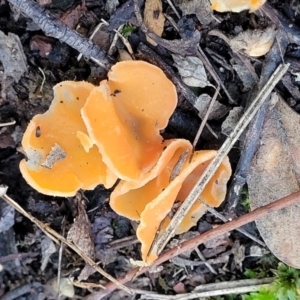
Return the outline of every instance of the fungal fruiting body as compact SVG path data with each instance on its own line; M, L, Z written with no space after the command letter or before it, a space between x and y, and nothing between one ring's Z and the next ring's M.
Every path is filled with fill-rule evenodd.
M137 236L142 244L142 257L145 263L152 263L157 257L156 249L151 249L154 238L159 228L167 226L173 208L186 198L205 168L216 155L216 151L196 151L190 161L193 148L189 141L182 139L163 140L160 131L166 127L169 119L177 104L177 97L175 87L158 67L139 61L125 61L114 65L108 75L108 80L102 81L98 87L85 82L76 82L66 81L54 86L54 99L48 111L33 118L23 136L22 145L27 157L20 164L21 173L27 182L38 191L46 195L61 196L74 196L79 189L93 189L96 185L101 184L108 188L113 186L117 179L121 179L110 198L110 206L119 214L140 222L137 231ZM225 196L227 182L231 173L229 161L226 157L203 191L199 199L212 206L219 206ZM205 206L198 200L193 206L177 229L177 234L189 230L199 219L206 210Z
M48 111L33 118L23 136L22 145L27 157L27 161L21 160L20 169L24 178L30 185L43 194L58 196L74 196L79 189L93 189L96 185L101 184L108 188L112 186L118 178L129 180L138 180L141 174L151 169L155 164L163 149L160 130L166 127L169 119L177 104L177 96L175 88L160 69L150 64L139 61L125 61L114 65L108 75L108 81L101 81L99 88L85 82L62 82L54 87L54 99Z
M236 13L240 12L244 10L248 10L251 12L253 12L259 9L266 1L267 0L210 0L212 10L214 10L220 12L236 12Z
M29 124L23 137L22 145L27 157L27 161L22 160L20 164L20 169L23 176L28 183L38 191L46 195L63 196L74 196L79 189L94 189L97 185L101 183L109 187L113 185L117 178L107 167L102 161L102 157L96 146L87 147L88 140L86 127L81 117L81 109L85 103L87 98L94 86L85 82L76 82L66 81L56 85L54 88L54 98L48 111L43 114L36 115ZM83 146L83 137L85 137L86 142Z
M203 172L210 162L216 156L216 151L211 150L207 151L195 151L191 163L189 160L191 149L191 144L183 145L183 140L173 140L165 150L166 154L162 164L162 168L150 176L143 180L143 185L137 184L136 185L121 181L112 193L110 202L113 209L118 213L131 219L140 221L137 231L137 236L143 245L141 249L143 261L150 265L157 257L156 249L151 249L154 237L156 236L158 229L162 230L168 225L170 218L168 214L172 213L172 208L185 199ZM227 182L231 174L231 168L228 158L225 158L221 165L211 179L201 194L200 199L206 203L214 207L218 207L225 198ZM186 215L184 219L177 229L176 233L181 233L186 231L196 224L199 219L206 211L206 207L198 200ZM172 179L173 170L187 149L189 152L180 168Z
M168 79L160 69L150 64L140 61L126 61L113 66L108 75L108 80L102 81L99 87L95 88L90 94L82 111L82 115L91 139L98 147L107 166L120 178L126 180L139 180L142 174L151 169L155 164L163 149L162 141L163 141L160 131L166 127L169 119L175 108L177 103L177 96L175 88L171 81Z

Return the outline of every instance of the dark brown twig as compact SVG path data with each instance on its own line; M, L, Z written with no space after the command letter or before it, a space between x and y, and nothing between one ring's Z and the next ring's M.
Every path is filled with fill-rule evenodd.
M100 47L94 44L86 38L70 28L62 22L54 17L51 13L44 8L40 6L32 0L7 0L17 8L23 13L30 18L44 31L46 35L56 38L62 42L64 42L81 53L85 56L91 59L104 69L109 70L113 62Z
M236 229L240 227L263 217L273 212L277 211L295 203L300 201L300 191L297 192L273 202L265 206L263 206L249 213L231 221L206 232L192 239L182 243L179 246L169 250L161 254L157 260L151 265L151 268L155 268L166 261L183 253L184 252L194 248L207 241L215 238L223 234ZM144 267L143 269L135 268L131 270L124 276L118 279L119 283L125 284L130 281L134 278L148 271L150 267ZM112 283L108 283L105 290L99 293L95 293L85 297L85 300L96 300L101 299L100 297L106 296L118 287Z

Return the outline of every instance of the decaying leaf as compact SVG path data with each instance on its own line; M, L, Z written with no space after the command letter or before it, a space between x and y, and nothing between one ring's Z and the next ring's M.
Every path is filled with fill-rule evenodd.
M198 110L200 118L203 119L205 116L209 106L212 99L208 94L201 94L197 99L194 105L194 107ZM217 119L221 118L228 112L229 108L222 104L217 101L216 101L213 106L211 111L208 117L208 120Z
M222 133L226 135L227 136L233 131L236 125L240 119L243 114L244 108L242 107L234 107L229 113L229 114L225 120L222 124L221 129L222 129Z
M26 59L25 55L23 51L22 45L18 36L9 32L7 36L0 30L0 61L2 62L4 69L4 73L6 77L11 77L17 83L26 71L27 73L27 68Z
M183 15L196 14L196 16L201 23L201 24L206 25L213 21L213 16L209 0L187 0L189 1L183 0L175 0L174 3L177 6L181 9Z
M95 250L91 232L91 225L85 210L85 206L80 194L77 194L78 208L78 215L75 220L68 233L67 238L68 240L73 242L79 249L92 259L94 260L95 256ZM79 281L87 279L91 274L95 272L92 266L87 264L80 274L78 278Z
M47 299L53 299L57 298L58 295L61 295L69 298L73 298L75 294L75 290L73 285L70 279L68 278L60 278L59 287L58 286L57 277L53 278L47 282L46 287L46 294L48 294L49 298Z
M263 30L247 30L238 34L237 36L233 37L229 37L224 34L218 30L213 30L208 33L211 35L218 36L224 40L232 49L232 51L237 52L242 50L248 55L254 57L258 57L266 54L270 49L274 41L277 32L275 26L276 25L272 25Z
M182 57L184 56L172 54L172 56L179 73L181 75L183 82L189 86L196 87L200 87L202 88L208 86L213 86L208 82L205 69L202 62L198 57L192 56Z
M240 241L238 240L236 240L233 245L232 248L232 253L234 257L234 261L237 266L238 266L241 271L242 269L242 264L245 258L245 247L244 245L240 245Z
M165 18L162 11L162 4L161 0L146 0L145 2L144 17L144 21L145 25L149 28L149 30L159 36L161 36L163 31L164 26ZM155 41L148 37L147 36L147 41L153 45L155 46L157 45Z
M42 257L41 271L44 271L47 265L51 255L57 251L54 243L49 237L45 236L42 239L41 243Z
M243 87L243 92L247 92L248 91L254 86L255 82L255 81L252 76L247 67L241 60L239 60L233 64L232 65L233 68L236 72L238 76L241 80L243 84L244 88Z
M15 215L15 211L13 207L9 205L4 201L0 200L0 233L1 233L8 230L14 225L15 221L14 222ZM5 192L3 195L7 192L5 190ZM0 194L1 196L1 192L0 190ZM1 190L1 186L0 188Z
M266 116L261 135L261 143L254 159L249 173L248 182L250 205L252 210L265 205L290 194L300 190L300 153L299 149L300 141L300 118L278 95L274 94L272 96L269 110ZM296 203L281 210L269 214L265 217L256 221L257 226L263 239L275 256L276 256L285 263L296 268L300 268L300 241L299 237L300 227L300 204Z

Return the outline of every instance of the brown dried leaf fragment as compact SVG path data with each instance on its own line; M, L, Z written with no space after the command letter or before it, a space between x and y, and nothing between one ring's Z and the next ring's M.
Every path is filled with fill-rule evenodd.
M68 233L67 238L68 240L73 242L79 249L92 259L94 260L95 256L95 250L91 230L91 225L85 210L84 200L81 194L77 193L76 197L78 202L78 215L75 220ZM94 268L90 265L86 265L82 271L78 278L79 281L86 280L89 276L95 272Z
M163 31L164 26L165 18L162 11L162 4L161 0L146 0L145 2L144 17L144 22L146 26L147 26L149 30L159 36L161 36ZM147 37L147 41L156 47L157 43L156 42L151 39L151 38Z
M248 177L248 182L250 205L252 210L272 202L297 191L300 189L300 153L299 149L300 141L300 118L277 94L273 94L271 99L270 108L266 116L261 135L261 141L260 146L253 161ZM269 214L265 217L256 221L257 226L263 239L273 254L285 263L295 268L300 268L300 242L299 238L300 226L300 205L297 203L286 208Z
M190 1L182 0L175 0L174 3L177 6L181 9L183 15L196 14L197 19L202 23L200 24L206 25L210 23L214 20L209 0L188 0Z
M213 30L208 33L211 35L217 36L219 37L229 44L233 52L238 52L242 50L246 54L253 57L257 57L265 55L270 49L274 41L277 32L275 26L276 25L272 25L263 30L248 30L240 33L234 37L229 37L224 34L218 30Z

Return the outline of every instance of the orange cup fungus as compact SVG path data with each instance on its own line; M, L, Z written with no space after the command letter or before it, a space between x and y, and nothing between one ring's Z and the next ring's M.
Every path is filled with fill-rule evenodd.
M146 174L142 185L121 181L112 193L110 203L112 208L119 214L127 217L131 219L140 221L137 231L137 236L143 245L141 250L143 261L149 264L153 262L157 257L156 249L151 249L152 244L159 228L163 229L166 228L170 220L170 214L174 205L178 207L179 202L184 201L207 166L215 156L217 152L212 150L196 151L193 155L192 161L189 163L189 159L192 147L187 140L173 140L166 142L166 148L159 162L160 167L154 172L150 176ZM231 174L231 167L228 159L226 157L201 194L200 198L210 206L217 207L221 204L225 197L226 193L226 186ZM195 225L208 208L199 201L197 201L186 215L182 222L178 227L176 231L177 234L185 232ZM185 151L189 151L184 163L174 176L174 172L178 161Z
M82 111L82 116L85 123L91 139L97 145L99 150L103 157L103 162L120 178L126 180L139 180L142 174L151 169L155 164L163 149L162 138L160 134L160 130L165 128L171 115L176 108L177 100L176 88L160 69L148 63L141 61L126 61L113 66L108 75L108 80L102 81L99 87L95 88L90 94Z
M240 12L244 10L248 10L251 12L253 12L259 9L266 1L267 0L210 0L212 10L214 10L220 12L236 12L236 13Z
M122 179L111 194L110 205L118 213L131 219L140 221L137 231L137 235L142 244L142 257L145 263L152 263L157 257L155 249L151 249L152 242L159 227L165 228L169 221L172 208L185 199L209 163L216 156L216 151L196 151L191 161L192 146L189 141L182 139L163 140L160 131L166 127L169 119L177 104L177 97L175 87L159 68L142 61L124 61L114 65L108 74L108 80L102 81L98 87L85 82L62 82L54 87L54 99L48 111L33 118L23 136L22 145L27 157L20 164L21 173L27 182L38 191L46 195L63 196L74 196L79 189L93 189L96 185L101 184L108 188L113 186L117 179ZM201 194L200 199L212 206L218 207L225 197L226 185L231 173L229 161L227 157ZM177 229L177 234L186 231L196 223L206 210L206 206L197 201Z
M74 196L79 189L93 189L101 183L110 188L115 182L117 178L107 167L102 161L102 157L96 146L87 145L89 142L86 127L81 117L81 109L85 103L88 96L94 87L93 85L85 82L76 82L66 81L58 84L54 87L54 98L48 111L43 114L36 115L29 124L24 134L22 141L22 145L27 157L27 161L23 160L20 163L20 169L23 176L28 183L35 189L43 194L57 196Z

